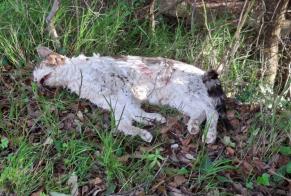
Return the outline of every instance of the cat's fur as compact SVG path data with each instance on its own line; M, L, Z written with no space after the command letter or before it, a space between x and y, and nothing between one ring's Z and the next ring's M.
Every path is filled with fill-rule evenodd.
M161 115L157 113L148 113L141 109L141 103L145 101L151 104L166 105L177 109L185 115L189 116L190 119L187 124L187 129L191 134L195 134L199 132L199 127L205 119L209 128L204 138L207 143L211 143L215 142L217 134L217 123L219 116L219 112L224 113L224 94L215 71L206 72L192 65L169 59L159 57L155 58L132 56L111 57L95 55L88 57L81 55L77 57L68 58L51 51L48 48L40 47L37 52L44 60L37 66L33 72L34 81L46 85L54 87L59 86L64 87L104 109L110 110L114 109L114 114L118 125L118 129L128 135L137 135L149 143L152 139L152 134L146 130L133 126L133 121L149 124L153 121L165 122L165 118Z

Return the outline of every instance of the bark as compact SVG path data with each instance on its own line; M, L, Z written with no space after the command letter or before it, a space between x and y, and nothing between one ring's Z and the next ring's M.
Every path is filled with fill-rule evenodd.
M240 0L203 0L205 1L199 0L185 0L181 1L177 0L158 0L158 6L161 10L159 12L165 15L173 17L181 17L186 18L186 22L190 24L194 23L197 26L203 26L205 21L204 20L205 16L204 15L204 3L207 10L207 14L208 22L214 21L218 18L223 17L228 13L234 15L236 19L239 17L244 5L244 1Z
M264 74L267 84L274 88L277 72L279 68L279 45L281 41L281 32L283 24L285 20L285 15L289 1L290 0L279 0L281 1L266 0L265 2L267 9L267 13L265 14L272 13L271 15L267 15L266 17L269 22L270 25L266 26L265 45L264 53L265 59L265 74Z

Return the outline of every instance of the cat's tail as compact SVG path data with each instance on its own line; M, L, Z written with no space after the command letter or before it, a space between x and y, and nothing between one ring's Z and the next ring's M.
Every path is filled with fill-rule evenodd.
M219 117L222 122L227 129L233 129L233 128L228 119L226 113L226 96L222 88L221 83L218 77L218 73L214 70L209 70L204 74L202 78L203 82L207 89L208 93L208 94L214 101L216 108L217 112L219 113Z

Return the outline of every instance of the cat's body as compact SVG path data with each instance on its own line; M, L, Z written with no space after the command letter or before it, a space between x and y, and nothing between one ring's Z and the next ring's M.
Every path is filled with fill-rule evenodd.
M200 124L206 119L209 127L205 140L208 143L213 143L216 138L217 132L216 128L219 115L216 109L221 106L223 107L223 92L215 93L221 86L216 74L211 72L206 72L192 65L164 58L153 58L132 56L112 57L102 57L98 55L91 57L87 57L83 55L71 58L64 57L55 53L48 52L46 48L41 48L38 52L46 59L33 71L34 80L49 86L61 86L68 89L77 94L82 98L87 99L99 107L109 110L114 110L115 118L118 122L118 129L128 135L138 135L144 140L148 142L152 140L152 134L146 130L141 129L132 125L133 121L141 122L146 124L154 121L165 122L165 118L159 114L155 113L147 113L141 109L141 103L145 101L151 104L162 105L167 105L177 109L186 115L190 117L187 127L188 131L193 134L198 133Z

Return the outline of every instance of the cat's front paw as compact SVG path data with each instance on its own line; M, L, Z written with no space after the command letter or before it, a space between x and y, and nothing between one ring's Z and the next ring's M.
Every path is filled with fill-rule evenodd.
M143 140L147 142L151 142L153 138L152 134L149 132L145 130L143 130L139 135Z
M187 129L190 134L195 135L199 133L200 129L198 121L190 119L188 123L187 124Z
M205 135L204 133L203 138L203 142L204 142L208 144L212 144L216 141L217 135L216 133L209 132Z

